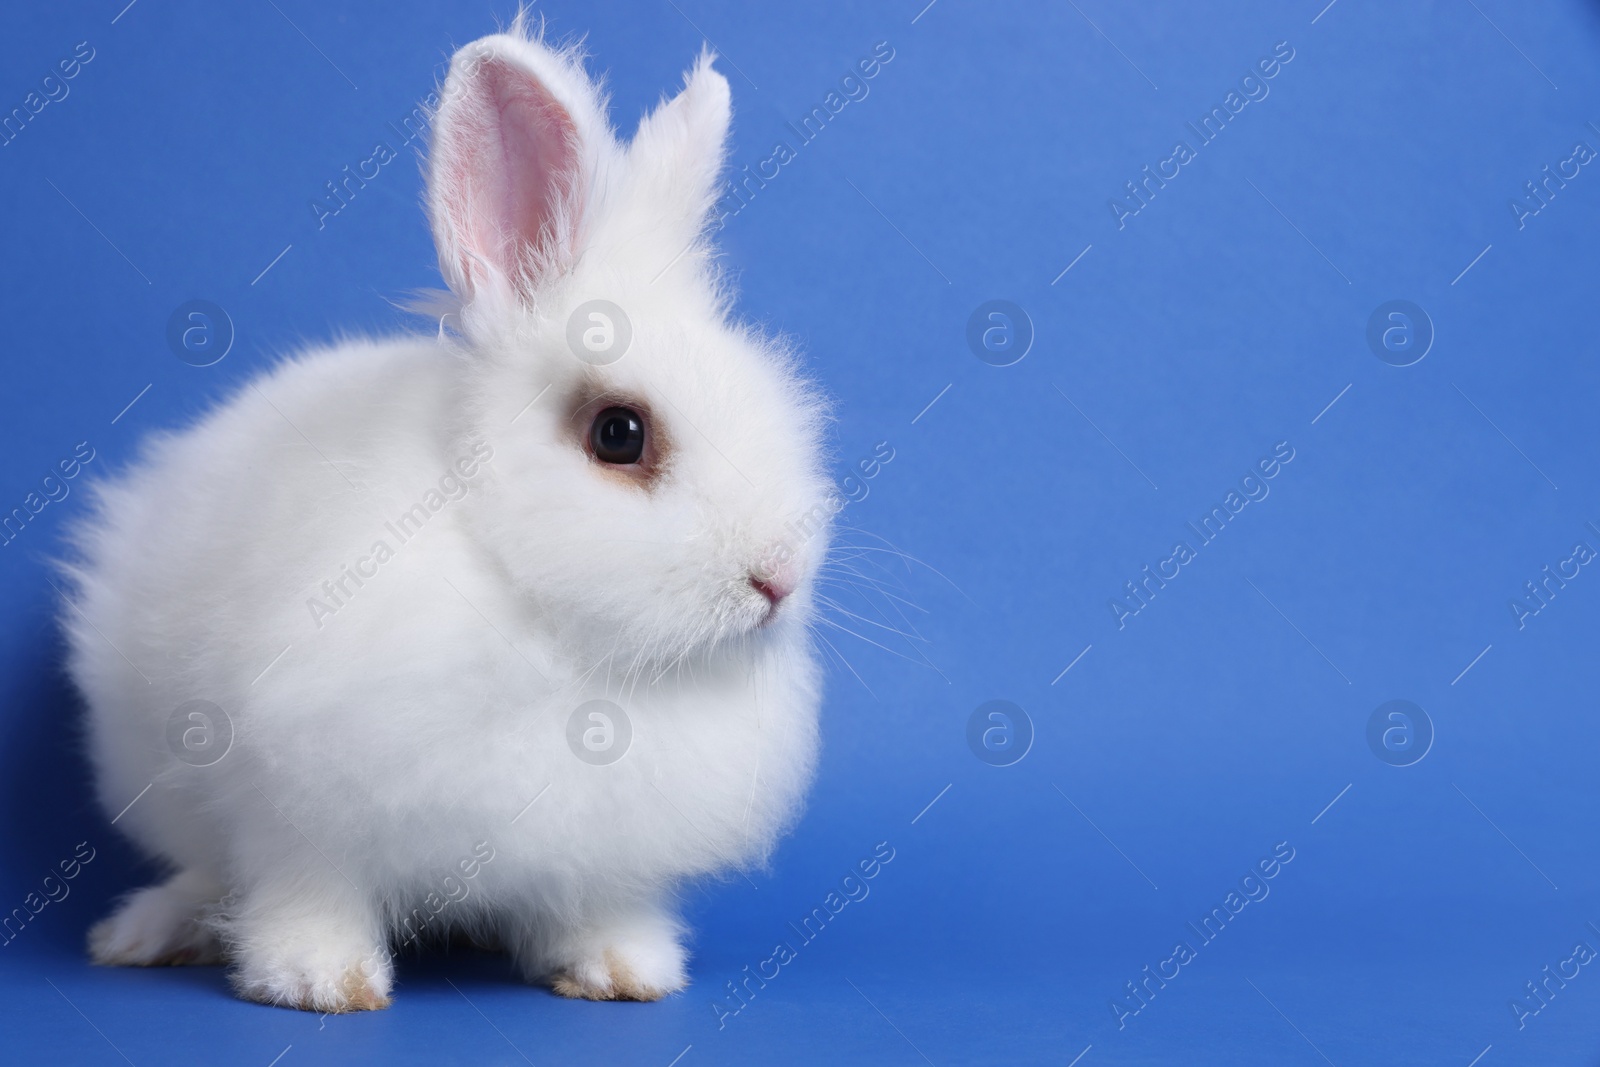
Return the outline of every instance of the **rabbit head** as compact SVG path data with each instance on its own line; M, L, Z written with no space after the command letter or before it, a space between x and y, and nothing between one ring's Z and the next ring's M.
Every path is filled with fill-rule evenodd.
M461 434L492 446L493 458L463 511L475 537L537 614L585 654L663 663L804 626L835 503L819 457L822 406L784 346L729 318L729 295L716 269L708 234L730 122L730 86L704 53L686 76L683 90L644 117L632 142L621 144L608 123L605 100L575 50L551 48L519 23L509 32L479 40L455 54L437 113L429 156L428 205L442 273L452 292L459 339Z

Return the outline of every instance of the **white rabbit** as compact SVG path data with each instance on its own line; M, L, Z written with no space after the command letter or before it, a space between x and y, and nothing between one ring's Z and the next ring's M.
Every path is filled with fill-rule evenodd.
M132 895L90 933L91 955L103 965L230 961L235 988L247 999L326 1012L387 1006L396 948L449 929L507 948L526 977L574 997L652 1000L686 985L684 937L672 896L684 879L760 864L796 812L815 765L820 678L809 629L813 584L835 510L818 447L825 411L783 347L731 321L707 234L730 122L730 89L707 53L623 145L608 126L604 98L573 50L552 49L521 20L457 52L439 101L429 158L428 205L442 273L454 294L453 333L340 343L281 364L187 430L154 441L127 474L98 488L96 512L78 528L65 624L72 672L89 705L89 743L102 806L172 877Z

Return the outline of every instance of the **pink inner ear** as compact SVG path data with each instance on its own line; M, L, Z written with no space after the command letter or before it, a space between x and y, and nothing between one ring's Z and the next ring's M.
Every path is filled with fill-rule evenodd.
M543 259L566 259L575 237L568 225L566 232L556 233L556 213L563 197L574 192L577 168L576 129L569 113L534 76L498 58L487 62L478 70L479 90L464 110L451 214L467 238L462 265L465 278L475 277L473 254L487 260L509 276L518 277L526 248L538 249ZM576 205L569 205L570 221L576 222Z

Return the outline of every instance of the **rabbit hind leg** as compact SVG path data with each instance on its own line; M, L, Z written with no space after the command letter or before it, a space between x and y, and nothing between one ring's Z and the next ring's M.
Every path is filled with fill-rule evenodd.
M220 900L225 890L204 872L189 870L180 872L163 883L140 890L123 899L112 914L92 927L87 938L92 961L104 966L154 966L221 963L223 957L221 945L206 921L208 910Z

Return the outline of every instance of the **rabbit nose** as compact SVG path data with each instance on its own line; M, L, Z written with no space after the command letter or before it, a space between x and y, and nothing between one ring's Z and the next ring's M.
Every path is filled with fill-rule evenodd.
M749 584L769 601L770 605L775 608L782 600L793 592L793 584L781 576L762 577L752 573L749 577Z

